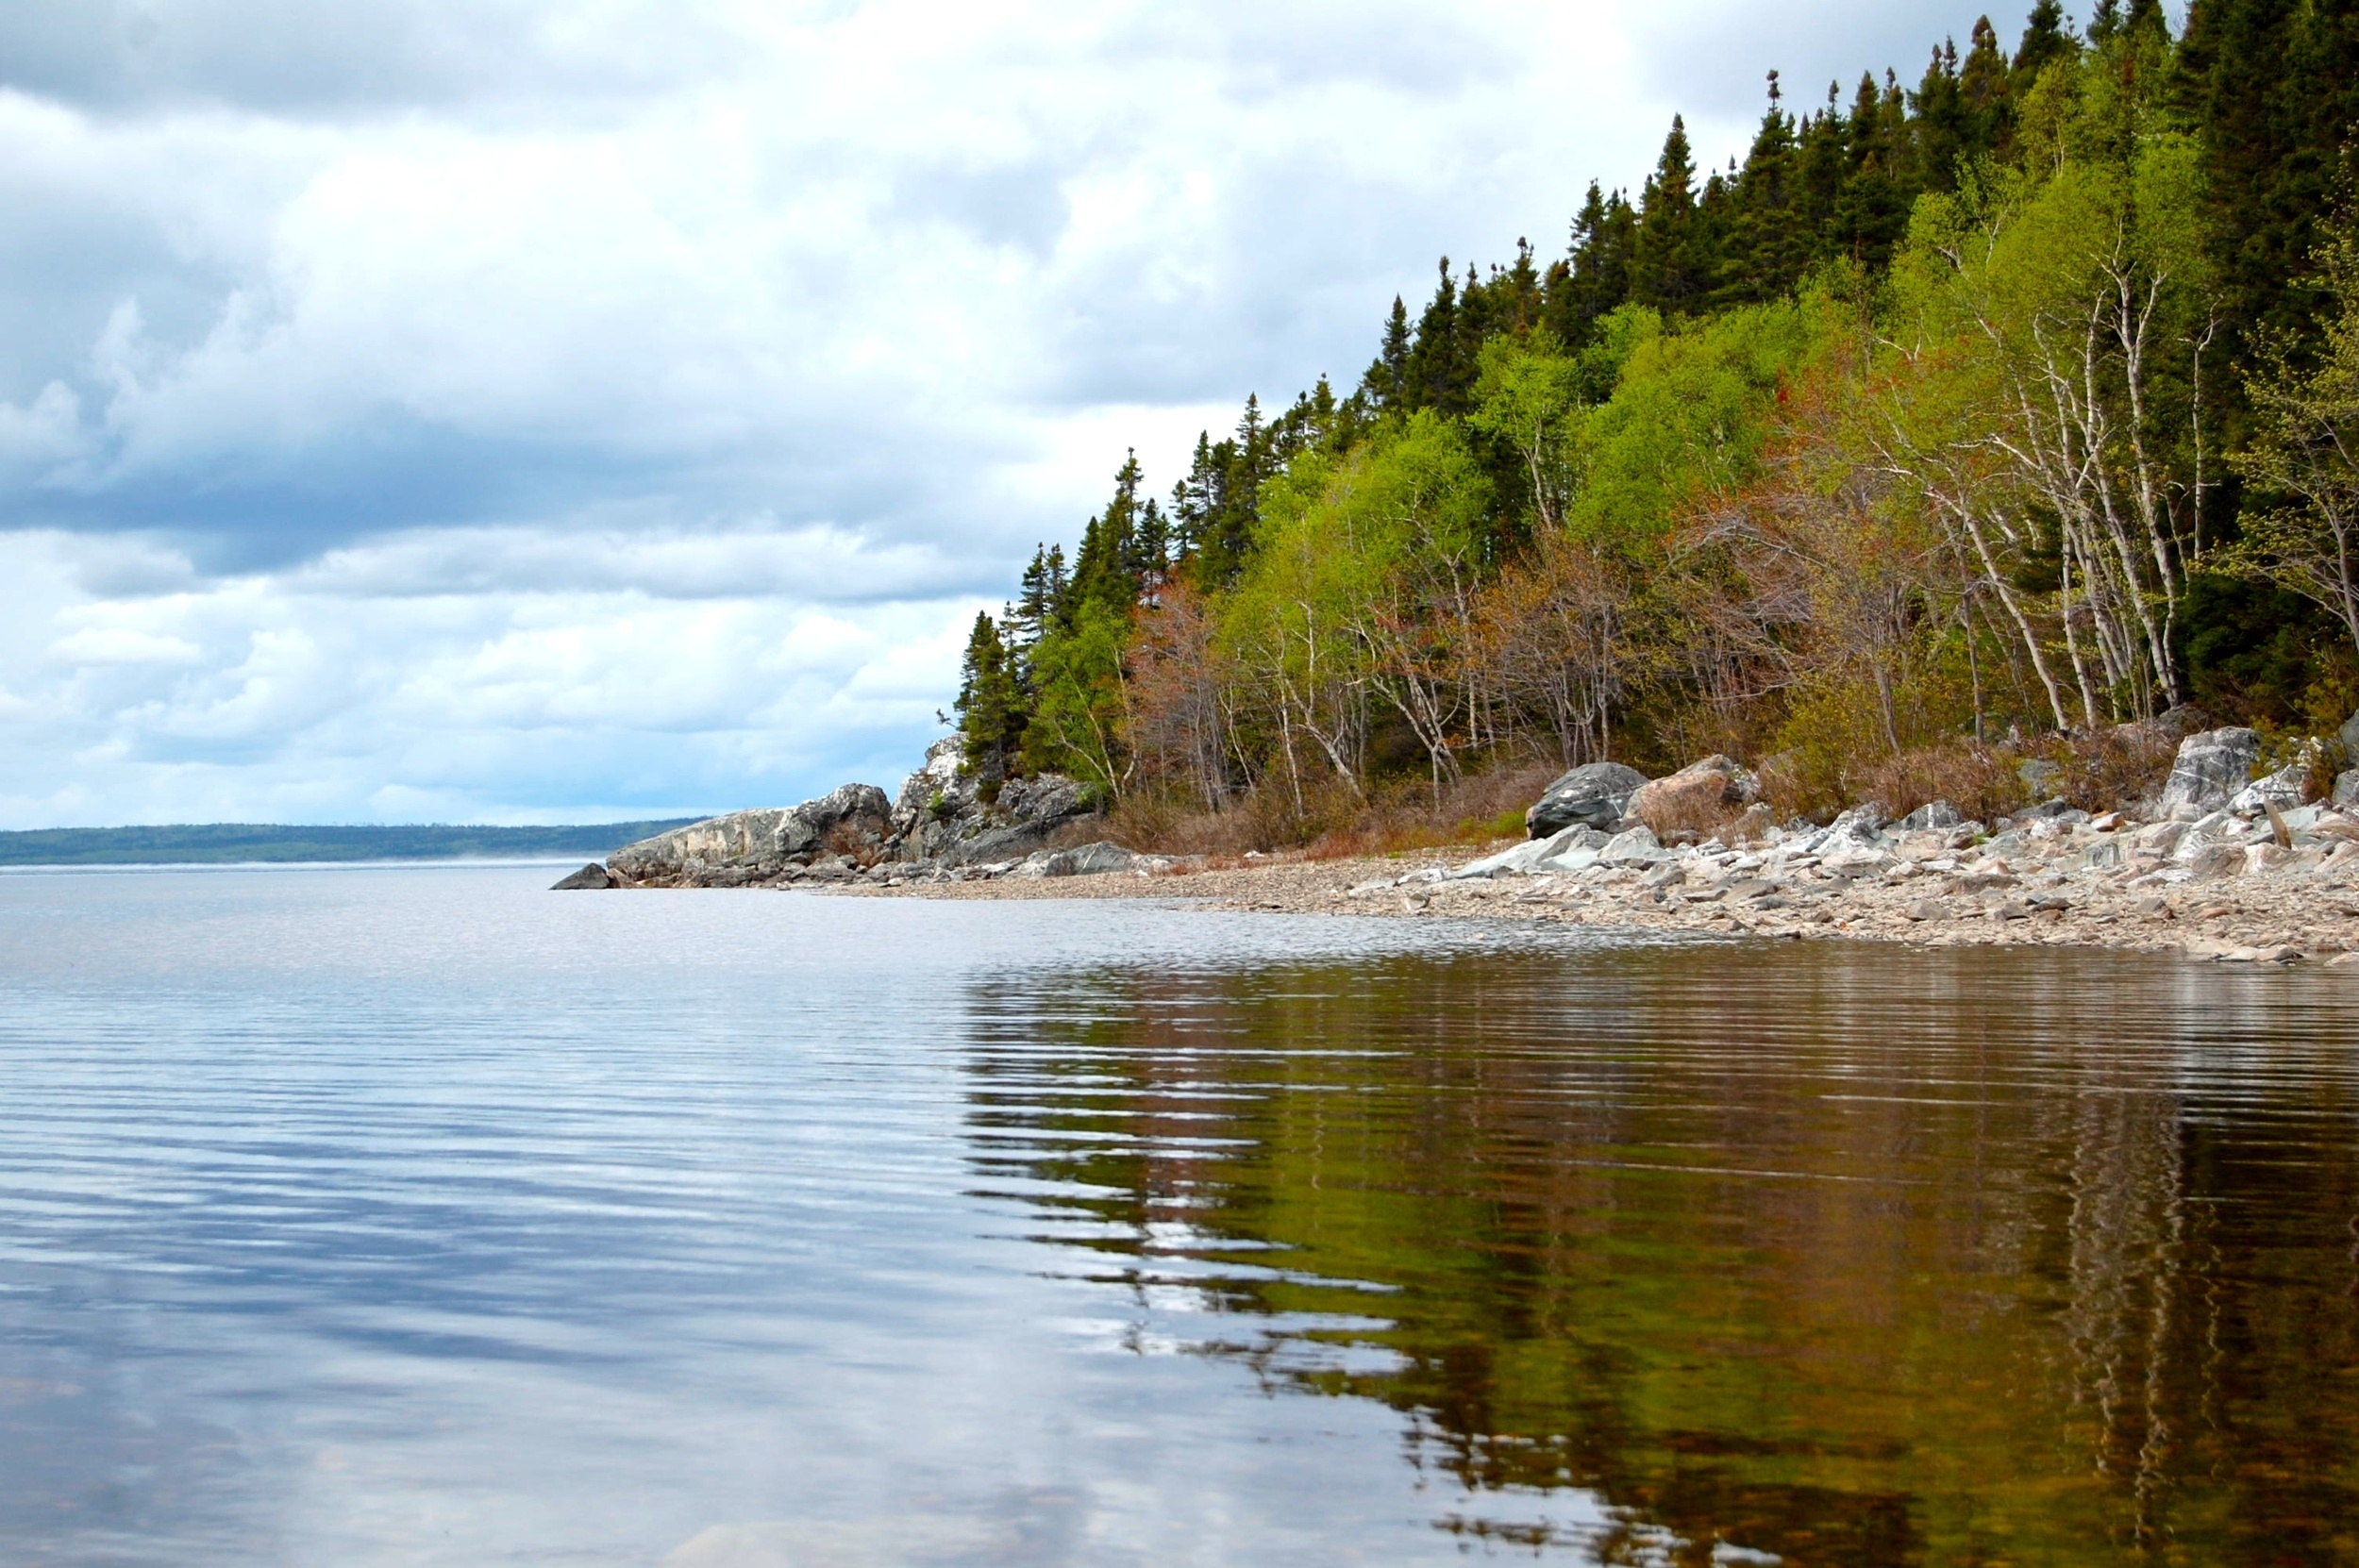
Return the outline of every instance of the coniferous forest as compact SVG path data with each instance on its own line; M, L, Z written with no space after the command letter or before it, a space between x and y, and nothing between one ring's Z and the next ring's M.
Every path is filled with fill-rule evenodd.
M2078 745L2183 704L2275 734L2331 729L2359 703L2359 235L2348 143L2359 108L2359 4L2343 0L2195 0L2177 29L2153 0L2102 0L2083 29L2039 0L2010 49L1986 19L1905 81L1889 70L1815 95L1769 72L1765 113L1743 158L1703 169L1676 118L1642 190L1586 189L1561 256L1522 243L1504 264L1440 264L1430 299L1392 302L1371 361L1347 392L1324 378L1282 407L1248 397L1233 433L1200 437L1186 475L1158 497L1133 458L1072 551L1039 550L1005 614L975 623L957 707L967 766L985 785L1040 770L1069 774L1157 820L1251 807L1265 837L1313 838L1379 797L1446 793L1470 774L1610 757L1661 772L1714 750L1762 760L1796 809L1820 809L1959 768Z

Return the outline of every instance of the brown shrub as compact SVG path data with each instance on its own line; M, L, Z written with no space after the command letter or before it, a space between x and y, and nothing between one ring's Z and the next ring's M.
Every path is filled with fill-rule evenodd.
M1631 802L1631 810L1665 843L1681 836L1696 839L1715 837L1740 816L1744 809L1732 769L1719 766L1730 759L1717 754L1675 774L1653 781L1641 789Z
M1337 779L1307 792L1299 810L1288 787L1269 784L1244 792L1218 811L1206 810L1192 793L1177 788L1151 787L1129 792L1114 806L1101 835L1140 852L1234 858L1249 851L1301 849L1309 859L1345 858L1522 836L1523 813L1559 770L1548 765L1508 765L1443 785L1438 802L1429 782L1414 779L1385 781L1360 795Z
M822 836L819 846L824 853L847 857L863 869L873 865L881 858L880 842L877 835L847 820L833 825Z
M2158 796L2176 759L2177 740L2158 725L2127 725L2114 727L2096 736L2049 742L2040 754L2064 768L2065 781L2057 792L2078 808L2095 812L2132 808Z
M1965 817L1988 823L2031 804L2030 791L2016 769L2023 756L2011 746L1980 744L1961 740L1908 750L1860 771L1849 805L1872 799L1896 818L1934 801L1947 801Z

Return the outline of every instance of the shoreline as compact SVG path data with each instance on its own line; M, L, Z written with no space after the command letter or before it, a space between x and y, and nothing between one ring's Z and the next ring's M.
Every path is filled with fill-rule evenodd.
M1017 880L1008 878L825 886L829 896L963 899L1183 898L1221 909L1384 918L1483 918L1730 937L1840 939L1916 946L2080 946L2247 963L2317 963L2359 970L2359 852L2318 865L2295 859L2235 876L2162 880L2137 863L2069 871L2043 863L1961 863L1943 854L1904 855L1865 875L1845 865L1783 868L1778 879L1745 875L1751 866L1715 876L1682 864L1678 877L1634 871L1507 877L1471 876L1432 855L1313 860L1281 855L1243 867L1163 869Z

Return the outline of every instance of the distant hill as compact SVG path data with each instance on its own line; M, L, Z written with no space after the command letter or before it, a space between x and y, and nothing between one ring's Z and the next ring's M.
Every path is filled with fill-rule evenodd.
M599 858L623 845L700 819L685 818L584 826L299 826L221 824L0 831L0 865L192 864L197 863L434 859L553 856Z

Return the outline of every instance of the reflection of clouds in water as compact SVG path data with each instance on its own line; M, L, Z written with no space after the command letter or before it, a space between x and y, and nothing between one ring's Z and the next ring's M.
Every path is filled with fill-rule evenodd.
M711 1525L662 1557L660 1568L984 1568L997 1564L1055 1565L1095 1561L1081 1550L1090 1509L1084 1493L1063 1488L1012 1487L976 1504L915 1497L890 1514L862 1521L761 1521Z

